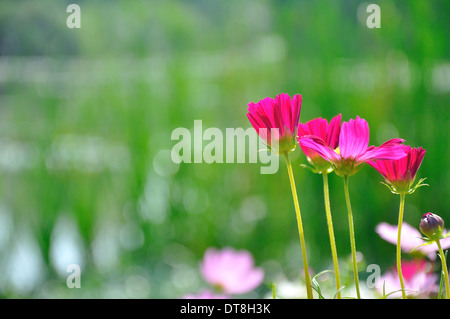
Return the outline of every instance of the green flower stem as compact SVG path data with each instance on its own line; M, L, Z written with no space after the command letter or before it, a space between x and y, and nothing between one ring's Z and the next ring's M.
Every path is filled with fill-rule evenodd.
M450 299L450 295L449 278L448 271L447 267L446 260L443 250L440 243L440 241L439 239L435 241L438 246L440 257L441 255L442 266L442 270L443 268L445 282L446 294L446 299Z
M272 296L275 301L276 298L276 287L274 282L272 285Z
M406 295L404 281L402 273L401 262L401 232L403 220L404 209L405 197L405 193L400 193L400 204L398 220L398 225L397 246L396 255L397 265L397 269L401 287L402 293L402 299L406 299Z
M292 167L289 157L288 153L285 153L287 167L293 199L296 213L298 228L299 235L300 239L302 254L306 285L308 299L313 299L313 295L312 291L311 280L309 272L307 257L306 251L306 247L301 216L300 210L294 178Z
M346 205L347 205L348 217L350 236L351 248L353 268L354 278L356 290L357 298L361 299L360 293L359 282L357 262L356 253L356 249L354 229L352 209L349 195L348 180L348 176L344 176L344 186Z
M340 276L339 269L337 252L334 233L331 212L329 195L328 176L327 172L322 173L323 177L324 197L326 214L328 229L331 248L333 262L336 281L336 286L338 293L336 298L341 299L340 284Z

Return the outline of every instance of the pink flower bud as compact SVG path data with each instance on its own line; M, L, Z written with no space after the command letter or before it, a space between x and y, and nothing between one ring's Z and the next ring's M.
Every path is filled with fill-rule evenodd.
M442 239L443 237L443 233L444 223L443 219L439 216L430 212L424 214L421 220L419 227L420 231L431 240L435 240Z

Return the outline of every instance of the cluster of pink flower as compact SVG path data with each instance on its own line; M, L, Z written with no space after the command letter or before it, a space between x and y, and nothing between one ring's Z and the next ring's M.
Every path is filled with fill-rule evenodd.
M389 288L398 286L403 298L406 298L406 293L409 288L412 276L418 269L423 275L423 263L401 263L401 244L405 195L413 193L418 187L425 185L422 179L413 187L415 177L426 152L422 147L416 148L403 144L405 140L398 138L391 139L379 146L369 146L369 127L368 122L358 116L354 119L341 123L341 113L329 122L325 119L317 118L305 123L299 123L302 98L298 93L291 98L288 94L280 94L274 99L268 97L256 103L249 103L247 116L252 125L271 151L285 157L287 165L297 219L302 252L305 277L308 298L313 298L310 275L309 274L303 226L289 153L299 145L311 166L312 171L323 175L325 205L336 280L336 296L340 298L341 285L340 287L339 270L329 200L327 174L334 172L344 179L344 189L348 215L354 277L357 299L360 297L353 218L348 187L348 179L359 171L363 164L368 164L377 170L384 178L386 186L395 194L400 195L400 205L397 228L397 276L395 280L399 285L389 285ZM428 213L423 216L420 229L430 243L435 243L439 248L439 254L443 256L440 240L446 237L443 233L443 223L437 221L439 216ZM448 298L450 297L448 276L444 258L441 258L446 276L445 284ZM391 283L392 276L385 277L386 283ZM404 279L402 271L406 272ZM433 232L426 232L430 228ZM409 286L404 285L406 280ZM426 277L434 280L434 277Z

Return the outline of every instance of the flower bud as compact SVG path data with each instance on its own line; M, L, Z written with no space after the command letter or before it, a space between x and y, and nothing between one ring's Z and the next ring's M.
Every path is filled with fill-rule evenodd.
M421 220L419 227L420 231L431 240L435 240L442 239L443 237L443 233L444 223L443 219L439 216L430 212L424 214Z

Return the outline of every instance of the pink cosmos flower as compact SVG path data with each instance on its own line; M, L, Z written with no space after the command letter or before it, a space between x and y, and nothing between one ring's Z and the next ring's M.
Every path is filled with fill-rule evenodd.
M261 100L257 103L251 102L248 105L248 111L247 116L250 122L257 132L260 137L264 140L270 149L279 154L284 154L295 149L296 145L297 127L298 129L302 98L302 95L296 94L291 98L287 93L276 95L275 99L267 97Z
M219 294L214 293L208 290L205 290L197 294L189 294L184 296L183 299L229 299L229 297L227 295Z
M403 275L406 293L416 297L425 298L430 297L431 294L437 291L438 287L437 282L439 276L431 272L431 265L424 260L420 259L421 260L415 260L402 262L402 273ZM377 285L377 290L381 293L383 293L383 284L386 295L393 292L390 296L395 297L400 297L401 291L400 281L398 275L397 269L392 269L392 270L381 276Z
M411 193L416 189L412 187L415 177L425 155L426 150L421 147L419 148L411 148L410 146L402 145L404 151L407 155L405 157L398 159L369 161L368 164L375 168L385 179L387 184L394 193L404 192L405 193Z
M411 253L413 249L415 253L421 254L433 261L437 258L438 247L436 243L430 244L431 245L421 246L426 242L422 238L421 234L418 230L407 223L404 222L402 225L401 242L401 249L406 253ZM398 226L382 222L376 226L376 231L381 238L392 244L397 244ZM446 237L448 238L441 239L441 244L443 249L445 250L450 248L450 237ZM445 229L443 233L446 233Z
M359 169L360 165L372 160L379 159L400 159L406 155L404 149L399 145L405 141L399 138L389 140L378 147L373 146L369 146L369 127L367 121L357 116L356 119L351 119L347 122L344 122L341 127L339 139L339 146L337 150L333 149L322 138L315 136L303 136L299 142L303 147L307 147L313 150L326 160L331 162L334 167L336 173L341 176L350 176L356 173Z
M263 269L254 267L254 260L251 254L246 250L237 251L231 248L225 248L221 250L217 250L213 248L209 248L205 253L204 258L200 266L201 273L206 281L226 294L241 294L246 293L254 289L262 283L264 276Z
M298 137L299 139L304 136L316 136L322 139L331 148L335 150L338 146L341 122L341 113L332 119L329 124L327 119L317 118L305 123L300 123L298 129ZM324 159L316 152L310 148L300 144L301 149L306 156L308 160L318 172L323 172L330 171L332 168L328 161Z

